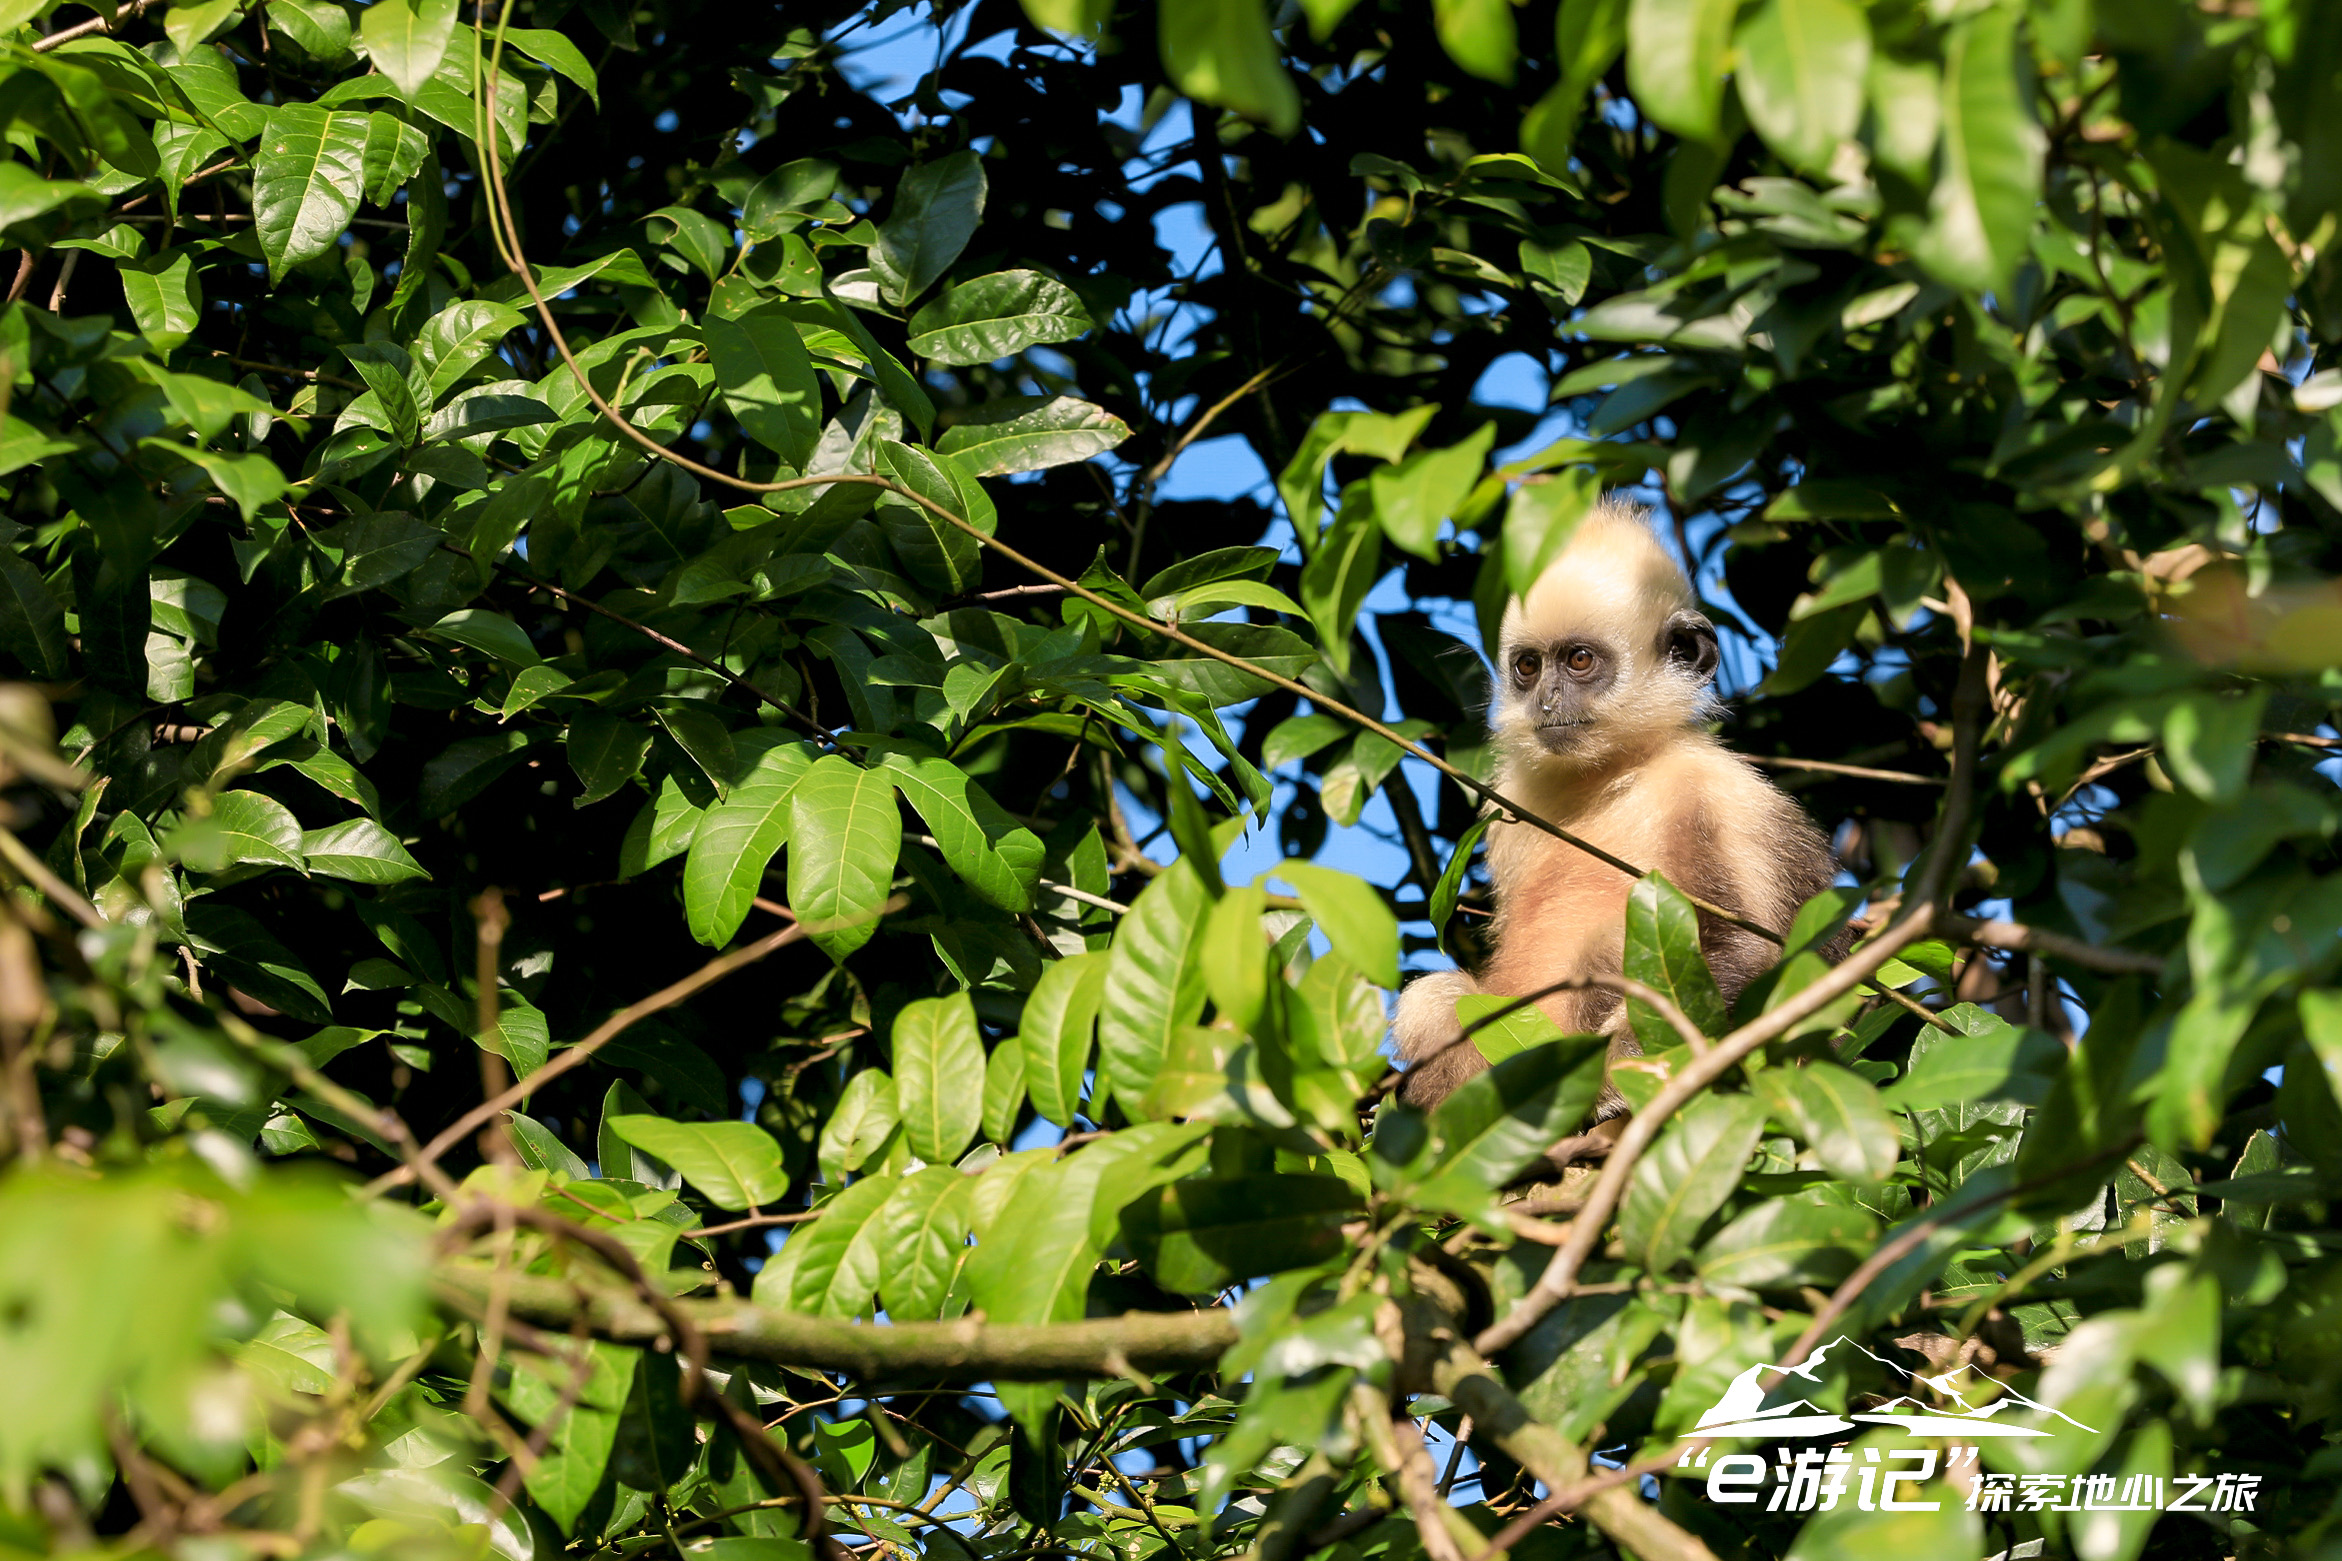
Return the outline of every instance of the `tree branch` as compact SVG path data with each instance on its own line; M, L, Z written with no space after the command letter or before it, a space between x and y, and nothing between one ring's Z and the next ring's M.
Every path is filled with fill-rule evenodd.
M1238 1338L1234 1315L1225 1309L1180 1313L1136 1313L1055 1324L989 1324L977 1315L953 1321L870 1325L785 1311L739 1300L700 1299L671 1302L717 1354L867 1377L922 1376L962 1380L1043 1381L1066 1377L1115 1375L1125 1365L1150 1374L1209 1369ZM648 1344L668 1335L668 1321L638 1296L610 1290L583 1290L570 1280L516 1273L508 1278L510 1313L540 1326L565 1329L580 1323L596 1338L623 1344ZM484 1305L490 1273L482 1264L450 1260L439 1267L434 1280L443 1297L461 1307Z

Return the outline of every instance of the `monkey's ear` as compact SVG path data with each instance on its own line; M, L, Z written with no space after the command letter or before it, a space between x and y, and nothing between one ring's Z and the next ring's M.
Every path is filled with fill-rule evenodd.
M1669 619L1665 638L1666 654L1670 662L1687 670L1703 683L1713 678L1720 662L1720 652L1713 625L1701 614L1687 610L1678 612Z

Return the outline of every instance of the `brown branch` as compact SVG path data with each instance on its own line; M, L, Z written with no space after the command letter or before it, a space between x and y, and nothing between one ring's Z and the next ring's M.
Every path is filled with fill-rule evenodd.
M1834 774L1894 783L1935 787L1941 787L1947 783L1944 778L1887 770L1834 762L1751 754L1738 755L1748 762L1766 768Z
M1512 1344L1573 1290L1577 1274L1608 1225L1638 1162L1673 1114L1749 1055L1868 980L1891 955L1930 932L1940 912L1939 902L1966 855L1981 726L1986 707L1982 656L1972 651L1963 667L1955 704L1955 747L1952 778L1933 844L1910 898L1915 907L1809 985L1719 1042L1704 1055L1691 1060L1665 1083L1648 1106L1633 1115L1573 1223L1570 1240L1557 1250L1539 1279L1512 1309L1479 1335L1474 1346L1486 1355Z
M134 19L156 4L158 0L130 0L127 4L120 6L111 17L103 13L88 20L56 31L34 41L30 46L36 53L51 50L70 40L94 33L113 33L121 22ZM103 6L107 0L97 0Z
M1352 1389L1354 1407L1360 1430L1375 1458L1394 1478L1429 1561L1463 1561L1461 1548L1447 1524L1448 1503L1440 1496L1436 1471L1415 1421L1391 1407L1382 1394L1362 1382Z
M2101 947L2070 936L2011 921L1999 920L1984 921L1946 916L1937 923L1943 934L1954 941L1993 949L2028 952L2059 959L2107 974L2162 974L2168 963L2165 957L2129 949Z
M964 1380L1038 1381L1114 1374L1117 1361L1156 1374L1210 1369L1239 1336L1232 1312L1222 1309L1177 1313L1137 1313L1052 1324L992 1324L975 1315L952 1321L872 1325L784 1311L737 1299L686 1299L669 1303L721 1355L864 1377L918 1376ZM518 1273L511 1280L511 1314L540 1326L567 1329L581 1321L595 1337L620 1344L647 1344L667 1334L667 1323L644 1299L611 1290L582 1290L571 1281ZM452 1261L441 1264L434 1281L444 1296L460 1305L477 1305L486 1297L490 1276L482 1264Z

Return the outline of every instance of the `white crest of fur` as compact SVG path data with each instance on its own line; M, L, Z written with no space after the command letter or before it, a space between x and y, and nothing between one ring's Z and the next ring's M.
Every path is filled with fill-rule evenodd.
M1674 730L1714 719L1715 704L1706 681L1668 660L1664 638L1669 621L1678 611L1696 611L1697 598L1688 576L1653 531L1643 512L1615 497L1606 497L1579 524L1561 553L1535 581L1526 597L1510 601L1501 628L1490 723L1503 752L1517 765L1550 766L1556 761L1536 743L1532 715L1508 672L1515 651L1525 647L1543 651L1566 635L1585 634L1603 642L1620 658L1617 677L1583 754L1564 767L1598 767L1628 757L1630 748Z

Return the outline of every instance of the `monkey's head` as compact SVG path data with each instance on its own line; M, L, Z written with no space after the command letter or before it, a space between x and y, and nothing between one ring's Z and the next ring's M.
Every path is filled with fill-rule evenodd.
M1509 604L1501 631L1491 723L1503 747L1519 763L1583 773L1632 757L1687 725L1709 717L1719 652L1713 625L1698 611L1691 583L1636 510L1607 498L1578 527L1562 552L1522 597Z

